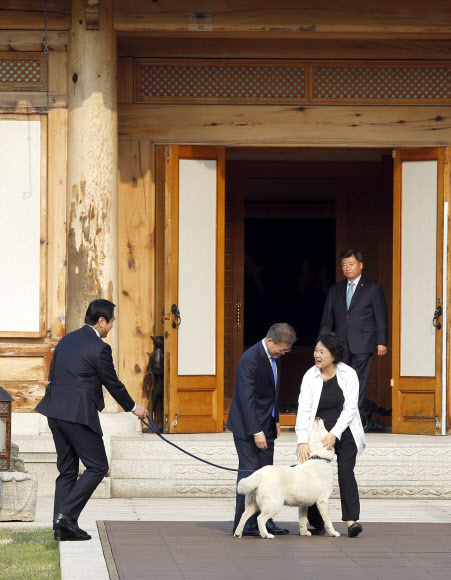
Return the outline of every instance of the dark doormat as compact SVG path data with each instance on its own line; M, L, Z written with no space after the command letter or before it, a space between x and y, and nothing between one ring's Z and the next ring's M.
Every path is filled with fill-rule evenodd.
M297 524L276 522L290 530L290 534L266 541L258 537L234 538L231 534L231 522L193 522L97 521L100 537L111 580L180 580L226 580L238 578L267 580L342 580L380 579L385 580L449 580L451 576L451 524L391 523L363 523L364 532L356 538L341 537L333 538L323 536L299 537ZM340 533L346 533L346 523L333 524Z

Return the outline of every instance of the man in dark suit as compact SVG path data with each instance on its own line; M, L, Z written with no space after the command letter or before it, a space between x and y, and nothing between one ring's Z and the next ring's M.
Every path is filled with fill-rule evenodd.
M373 353L383 356L387 353L388 335L388 317L384 294L381 286L376 282L368 280L362 276L363 264L363 258L360 252L350 249L343 252L339 257L345 280L331 286L327 297L321 322L321 331L333 331L347 343L348 352L343 361L354 369L357 373L359 381L359 408L362 413L370 371Z
M107 300L100 299L92 302L87 309L84 326L62 338L55 349L49 372L49 383L44 397L35 410L47 417L57 452L57 467L60 473L56 481L53 524L55 540L60 541L68 540L72 541L89 540L90 536L78 526L78 517L94 491L109 470L98 412L104 408L102 383L125 411L132 411L139 419L148 416L147 408L136 405L118 378L113 364L111 347L101 339L106 338L114 323L114 304ZM80 458L86 469L78 479Z
M228 416L227 427L233 434L239 461L239 469L248 471L238 471L237 482L264 466L273 464L274 441L280 435L279 412L278 406L280 379L280 357L291 350L291 346L297 339L292 327L284 322L272 325L266 337L250 348L242 355L237 368L233 395ZM245 496L237 493L233 533L236 528L245 509ZM242 535L253 536L260 536L256 521L257 513L248 520ZM268 520L266 527L271 534L286 534L288 530L278 528L272 520Z

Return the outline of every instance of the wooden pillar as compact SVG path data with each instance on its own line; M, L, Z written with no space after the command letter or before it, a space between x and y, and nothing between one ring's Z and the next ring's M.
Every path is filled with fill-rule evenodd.
M87 304L95 298L106 298L118 304L117 201L117 133L116 38L112 23L112 0L72 0L72 26L69 34L68 63L68 174L67 224L68 232L67 311L66 328L68 332L79 327L83 322ZM112 332L113 355L117 355L117 326Z

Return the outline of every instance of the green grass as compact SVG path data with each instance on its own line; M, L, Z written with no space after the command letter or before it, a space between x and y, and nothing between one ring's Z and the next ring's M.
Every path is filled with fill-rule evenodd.
M59 553L59 545L53 538L53 531L49 530L43 531L19 532L8 530L0 530L0 580L61 580Z

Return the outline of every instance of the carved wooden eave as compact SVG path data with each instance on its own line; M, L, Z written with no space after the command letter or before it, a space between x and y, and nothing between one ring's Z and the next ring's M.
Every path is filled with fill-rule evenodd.
M86 25L86 29L91 30L95 30L99 28L99 6L100 0L85 0L85 9Z

